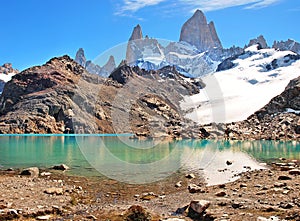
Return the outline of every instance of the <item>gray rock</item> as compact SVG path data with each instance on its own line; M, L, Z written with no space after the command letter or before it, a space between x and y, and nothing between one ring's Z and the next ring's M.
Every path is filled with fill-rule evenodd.
M190 204L190 208L195 212L199 214L201 214L209 207L211 203L209 201L205 200L193 200L195 201L191 201Z
M35 167L29 167L31 168L27 168L23 170L22 171L20 175L24 175L29 176L35 178L39 176L39 168Z
M60 170L64 171L65 170L69 170L70 169L67 165L63 164L59 165L56 165L51 168L55 170Z

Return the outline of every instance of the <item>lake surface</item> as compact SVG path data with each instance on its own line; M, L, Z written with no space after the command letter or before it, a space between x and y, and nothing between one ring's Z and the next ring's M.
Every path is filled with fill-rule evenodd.
M192 172L201 175L210 184L215 184L231 180L233 174L238 173L247 169L261 169L266 168L261 163L282 157L284 158L300 160L300 143L295 141L290 142L268 141L216 141L198 140L164 141L157 140L153 141L142 141L129 139L129 136L96 136L92 135L86 136L79 135L66 136L58 135L20 136L15 135L13 136L0 136L0 169L13 168L22 168L34 166L42 168L48 168L54 165L64 163L72 168L67 173L71 175L108 177L114 179L124 182L133 183L144 183L157 181L178 172ZM226 165L226 160L233 161L231 166Z

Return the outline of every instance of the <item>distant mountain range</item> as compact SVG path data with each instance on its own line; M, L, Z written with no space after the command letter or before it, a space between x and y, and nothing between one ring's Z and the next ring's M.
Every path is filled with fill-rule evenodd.
M165 46L157 39L146 36L144 38L141 26L137 25L133 30L128 42L125 61L131 66L138 66L147 70L157 70L165 66L174 66L183 74L194 77L200 77L210 73L214 73L217 69L219 64L225 60L243 54L246 48L259 43L261 49L270 48L262 35L255 39L251 39L247 45L243 48L233 46L228 49L223 48L213 22L208 23L204 14L198 9L191 18L184 23L181 29L179 42L170 42ZM112 70L116 67L113 57L107 58L109 63L103 66L109 66L109 68L103 68L107 71L102 70L100 66L95 64L91 61L87 62L82 49L79 49L76 56L75 60L84 67L91 73L98 74L102 76L107 77ZM296 53L300 53L300 44L290 39L286 41L274 41L272 48L284 51L288 50Z

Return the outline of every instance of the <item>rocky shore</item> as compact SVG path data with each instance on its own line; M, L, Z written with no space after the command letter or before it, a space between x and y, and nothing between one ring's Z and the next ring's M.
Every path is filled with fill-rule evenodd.
M26 173L31 175L19 175L25 173L18 170L8 170L0 172L0 220L129 220L167 220L171 221L192 220L259 220L263 221L272 220L300 220L300 203L299 199L300 183L300 161L281 159L269 164L265 170L248 171L241 174L239 179L230 183L212 186L205 185L202 178L190 173L188 174L179 173L159 182L142 185L127 184L104 178L92 178L68 176L63 172L51 170ZM230 167L230 163L223 166Z

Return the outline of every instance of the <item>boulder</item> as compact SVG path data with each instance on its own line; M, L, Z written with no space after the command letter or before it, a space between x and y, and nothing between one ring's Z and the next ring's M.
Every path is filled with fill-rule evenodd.
M57 170L62 170L63 171L71 169L66 165L64 164L60 164L62 165L54 165L52 168L52 169Z
M209 207L211 203L209 201L205 200L194 200L190 202L190 208L195 212L199 214L201 214Z
M39 176L39 168L35 167L29 167L31 168L27 168L23 170L22 171L20 175L24 175L29 176L35 178Z

